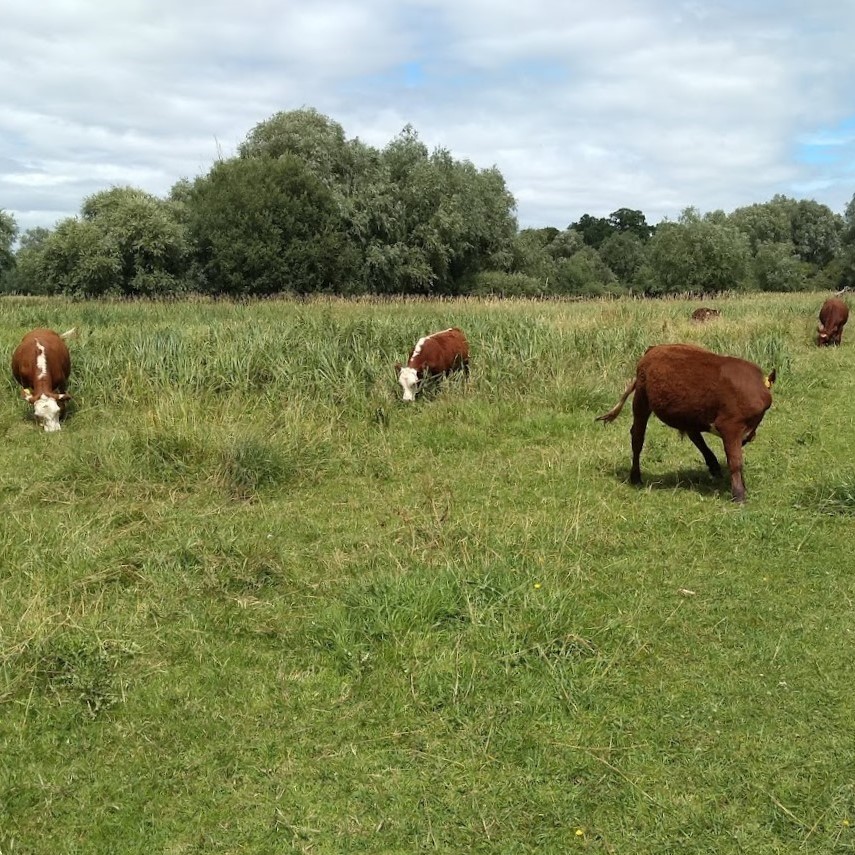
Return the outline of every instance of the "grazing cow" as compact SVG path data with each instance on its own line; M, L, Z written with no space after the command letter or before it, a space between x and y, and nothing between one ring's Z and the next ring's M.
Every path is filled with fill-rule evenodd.
M693 311L691 316L692 320L701 323L705 322L709 319L720 316L720 311L714 308L702 307Z
M447 375L456 370L463 370L467 377L469 372L469 352L468 343L462 331L456 327L423 337L417 341L405 367L399 363L395 364L398 381L402 388L404 401L413 401L420 384L425 378Z
M739 358L719 355L690 344L656 345L648 349L637 365L636 374L616 406L598 419L609 423L617 417L629 395L634 391L633 406L631 483L641 484L640 459L647 425L651 412L667 425L687 435L701 453L712 475L717 478L721 473L719 462L702 437L703 431L721 436L730 471L732 498L739 503L745 500L742 447L753 439L757 429L772 401L770 390L775 378L775 371L766 377L757 365Z
M843 328L848 320L849 312L847 304L842 300L836 297L827 299L820 308L817 341L817 346L828 345L840 345Z
M23 388L22 395L28 403L33 404L35 418L47 432L60 431L60 417L64 414L66 402L72 397L66 393L71 367L69 351L64 339L74 334L74 328L60 335L50 329L35 329L25 335L12 357L12 372L15 379Z

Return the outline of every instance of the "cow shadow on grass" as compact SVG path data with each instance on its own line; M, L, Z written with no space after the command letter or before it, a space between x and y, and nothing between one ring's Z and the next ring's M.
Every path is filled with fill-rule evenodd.
M725 464L722 469L722 475L714 478L705 467L688 468L666 472L655 472L642 470L642 484L637 486L637 489L666 490L685 489L702 495L731 497L731 484L729 472ZM630 486L636 486L630 484L630 467L620 467L610 473L618 480Z

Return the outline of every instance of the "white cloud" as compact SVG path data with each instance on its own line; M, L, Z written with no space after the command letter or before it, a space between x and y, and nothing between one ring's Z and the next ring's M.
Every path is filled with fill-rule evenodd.
M795 0L708 0L704 3L667 0L614 0L606 5L570 0L317 0L311 4L265 0L190 0L184 3L78 0L6 1L0 35L0 78L15 82L0 93L0 207L14 212L21 226L50 225L57 217L76 214L84 197L113 184L130 184L164 194L177 179L206 171L218 154L229 156L251 128L277 111L312 106L341 123L348 135L382 147L409 122L430 146L441 145L483 167L498 165L516 199L521 225L565 225L585 213L604 215L622 206L642 209L651 223L687 207L728 210L782 193L809 196L841 210L855 190L850 164L855 148L850 90L854 69L855 5L823 0L806 5ZM804 157L804 147L835 147L834 159Z

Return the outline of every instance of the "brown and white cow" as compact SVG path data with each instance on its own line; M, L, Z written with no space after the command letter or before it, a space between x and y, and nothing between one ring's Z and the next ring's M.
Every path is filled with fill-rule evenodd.
M827 299L820 308L817 341L817 346L828 345L840 345L843 328L848 320L849 312L847 304L842 300L836 297Z
M405 367L396 362L395 369L398 376L398 381L402 388L404 401L413 401L420 384L425 378L447 375L454 371L461 370L468 376L469 370L469 352L468 343L462 331L456 327L423 337L417 341Z
M75 332L73 328L60 335L51 330L39 328L26 334L14 352L12 359L12 372L15 379L23 388L22 396L33 405L35 418L48 433L60 430L60 417L64 414L66 402L72 397L66 391L71 368L70 355L65 340Z
M702 437L704 431L722 437L730 473L732 498L739 503L745 500L742 446L754 439L757 428L772 403L770 390L775 378L775 370L767 377L756 364L739 358L719 355L690 344L656 345L648 349L637 365L636 374L616 406L598 419L609 423L617 417L629 395L634 392L631 434L632 454L631 483L641 484L640 459L647 425L651 412L667 425L685 433L701 453L711 474L717 478L721 473L719 462Z

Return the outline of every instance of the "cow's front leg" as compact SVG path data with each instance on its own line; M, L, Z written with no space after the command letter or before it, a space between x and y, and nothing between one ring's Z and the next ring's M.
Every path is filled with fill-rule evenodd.
M742 430L737 433L729 433L723 436L725 453L730 471L732 500L736 502L744 502L746 494L743 477Z

